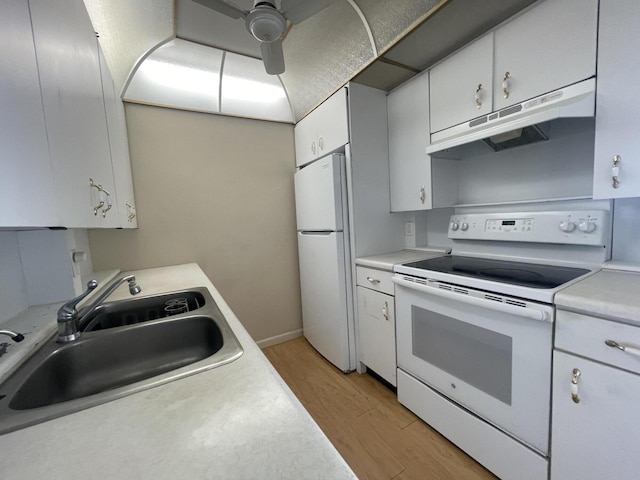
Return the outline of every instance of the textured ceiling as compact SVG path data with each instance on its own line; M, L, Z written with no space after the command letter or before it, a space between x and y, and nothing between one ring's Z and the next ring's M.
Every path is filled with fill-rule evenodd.
M286 69L281 79L287 91L297 121L350 80L387 90L391 89L530 4L535 0L336 0L332 5L305 21L292 27L283 42ZM143 0L84 0L100 38L105 55L121 92L125 89L129 78L141 62L159 46L176 37L259 59L260 54L257 42L246 32L243 19L233 20L190 0ZM244 10L252 7L253 0L231 0Z

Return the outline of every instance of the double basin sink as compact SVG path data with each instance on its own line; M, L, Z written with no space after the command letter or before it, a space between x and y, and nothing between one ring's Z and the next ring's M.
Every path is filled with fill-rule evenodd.
M240 357L244 351L207 289L203 287L156 296L106 303L98 307L80 326L81 336L77 341L64 344L56 343L56 335L51 338L31 357L24 362L0 387L0 434L12 431L100 404L228 363Z

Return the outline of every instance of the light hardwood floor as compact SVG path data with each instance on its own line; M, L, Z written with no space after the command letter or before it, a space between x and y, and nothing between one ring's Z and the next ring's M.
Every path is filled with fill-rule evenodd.
M303 337L263 349L264 353L356 474L362 480L392 479L397 480L447 480L452 479L473 480L496 479L493 475L405 408L399 404L394 392L370 375L361 375L357 373L344 374L318 354Z

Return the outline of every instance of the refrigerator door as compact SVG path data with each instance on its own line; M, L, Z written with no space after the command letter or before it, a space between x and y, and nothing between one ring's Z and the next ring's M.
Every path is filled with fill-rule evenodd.
M298 232L298 239L303 323L303 333L312 346L328 360L345 372L354 369L355 363L353 332L349 330L353 323L348 314L348 307L344 235L342 232L310 233Z
M344 158L342 154L333 154L322 158L296 172L294 176L297 227L298 231L343 231L343 207L342 203Z

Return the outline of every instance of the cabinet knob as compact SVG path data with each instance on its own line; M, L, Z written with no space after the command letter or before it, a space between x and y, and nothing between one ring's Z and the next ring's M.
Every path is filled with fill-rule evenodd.
M312 154L316 155L316 144L314 140L311 144L311 150Z
M613 188L619 188L620 184L621 183L619 179L621 158L618 154L613 157L612 172L612 184Z
M475 94L475 96L476 108L479 109L482 107L482 100L481 96L482 84L478 84Z
M504 76L502 84L503 90L503 96L505 99L509 98L509 94L510 94L509 90L509 86L510 72L506 71Z
M624 345L617 342L609 339L604 342L607 346L618 349L629 354L637 356L640 356L640 348L632 347L628 345Z
M369 276L365 278L371 283L374 284L379 284L380 282L380 280Z
M425 204L426 198L426 190L424 185L422 185L420 189L420 199L422 204Z
M98 203L95 202L95 198L92 191L91 197L92 199L94 216L97 216L99 210L103 208L105 204L104 200L102 199L100 195L104 190L101 184L96 184L92 178L89 178L89 182L90 188L95 188L98 193Z
M581 373L579 369L575 368L574 368L572 372L571 389L571 397L574 403L580 403L580 399L578 393L578 384Z
M319 137L318 142L319 152L323 151L324 147L324 144L323 137Z

